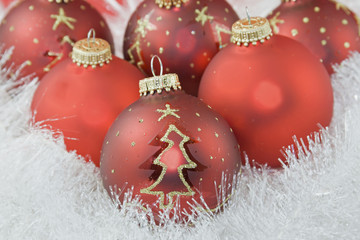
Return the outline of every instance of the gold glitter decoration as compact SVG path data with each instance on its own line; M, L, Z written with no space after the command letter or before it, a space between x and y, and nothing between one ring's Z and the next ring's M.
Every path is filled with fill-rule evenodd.
M158 196L160 195L160 209L170 208L171 210L174 206L174 202L173 200L174 196L193 196L195 193L185 179L183 173L183 169L195 169L197 166L197 164L191 160L186 151L184 144L190 140L190 138L182 133L179 129L177 129L175 125L170 125L166 133L160 140L160 141L168 143L167 148L154 160L153 164L157 165L162 167L162 172L158 178L150 187L146 188L140 190L141 193L153 195ZM181 165L177 168L179 177L186 188L188 192L173 191L167 194L169 201L167 205L164 204L165 198L165 193L162 191L151 191L160 184L164 177L166 173L167 169L167 165L161 162L162 156L174 146L174 142L167 137L173 132L177 133L181 138L182 136L182 141L180 142L179 147L183 155L187 162L186 164Z
M360 35L360 16L356 15L355 14L355 19L356 19L359 31L359 37Z
M195 114L197 115L195 116L200 117L200 114L198 113Z
M249 20L248 18L239 20L233 24L232 29L232 33L231 42L240 46L242 44L247 47L251 43L255 45L259 42L264 43L265 39L269 39L272 35L272 31L269 22L266 18L258 17L251 17Z
M221 49L227 46L229 44L223 44L223 40L221 34L222 33L229 35L231 35L232 32L227 28L225 27L221 27L220 25L216 25L216 27L215 27L219 43L219 49Z
M320 12L320 9L317 5L314 9L315 12Z
M298 31L297 29L293 29L292 28L291 33L293 37L297 36L299 32Z
M134 142L132 142L131 145L133 147L137 144Z
M348 15L352 14L351 13L351 12L348 7L347 7L343 4L338 2L335 0L329 0L335 4L337 10L342 10Z
M51 61L48 65L43 68L44 73L45 72L49 72L52 66L54 66L57 62L61 60L63 56L63 53L57 53L50 51L45 54L50 57L54 57L53 61Z
M349 42L345 42L344 45L345 48L350 48L350 43Z
M304 17L303 20L304 23L309 23L310 19L308 17Z
M326 32L326 28L325 27L321 27L320 29L320 33L324 34Z
M273 29L275 34L279 33L279 29L278 24L284 24L285 22L285 20L277 18L280 16L280 12L278 12L270 19L269 20L270 24Z
M114 174L115 172L114 168L113 170L112 168L111 173Z
M67 17L63 8L59 8L59 13L58 15L54 14L50 15L50 18L55 19L55 22L52 28L52 30L54 30L55 31L60 24L64 24L69 28L72 30L74 30L74 26L70 23L78 21L76 19L71 17Z
M139 123L143 123L145 121L143 119L139 119Z
M116 136L117 137L121 134L119 133L121 132L117 131Z
M198 128L199 133L201 130L202 132L201 128Z
M185 3L190 0L156 0L155 2L160 8L165 7L167 9L169 9L174 6L175 7L181 7L182 3Z
M68 35L65 35L62 40L61 43L61 45L64 45L66 43L71 44L69 45L74 46L75 42L72 40L71 39Z
M29 10L32 11L34 10L34 6L32 4L30 7L29 5Z
M141 55L141 51L140 42L141 38L145 39L148 32L148 31L152 31L156 30L156 26L150 22L150 18L153 13L153 11L152 10L149 14L145 15L145 17L137 21L137 26L134 32L136 35L134 45L133 43L127 51L127 52L130 58L130 63L135 65L135 61L138 68L139 69L144 73L146 73L145 72L142 67L145 64ZM135 58L132 52L135 50L139 61L137 62L135 60Z
M326 40L322 40L321 43L324 47L327 43L327 41Z
M16 29L15 28L14 26L10 26L9 31L12 32Z
M101 20L100 22L100 26L103 28L105 28L105 24L104 21Z
M195 10L195 12L197 15L198 16L194 19L198 22L202 22L201 23L203 27L207 21L210 21L214 19L214 17L206 14L206 13L208 9L208 7L206 6L204 7L203 7L201 11L198 9Z
M160 47L159 49L159 53L162 54L164 52L164 48Z
M32 62L29 60L27 60L26 63L29 67L30 66L32 65Z
M343 18L342 23L343 25L347 25L348 24L348 20L344 19Z
M86 7L83 5L81 5L80 8L82 10L86 10Z
M181 110L175 109L171 109L171 106L168 104L165 105L166 109L165 110L161 109L157 109L156 112L161 113L162 113L162 115L158 120L159 122L165 118L169 116L173 116L179 119L181 119L179 118L181 117L174 112L178 112Z
M182 22L182 18L180 16L178 19L179 22Z
M36 38L34 38L33 41L33 43L38 44L39 42L40 41Z
M218 138L219 136L219 134L215 132L215 137Z

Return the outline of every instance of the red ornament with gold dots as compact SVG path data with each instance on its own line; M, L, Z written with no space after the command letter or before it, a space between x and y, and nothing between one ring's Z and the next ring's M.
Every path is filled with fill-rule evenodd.
M332 67L333 64L338 64L349 56L350 51L360 51L360 18L344 5L334 0L283 0L280 6L276 8L268 18L272 26L274 33L284 35L299 41L307 47L317 56L322 60L327 69L330 74L334 71Z
M52 130L57 133L63 134L65 143L67 150L76 150L77 153L85 157L87 161L91 160L96 166L99 166L100 154L102 143L106 133L118 114L129 105L138 99L138 81L144 77L142 73L132 65L127 62L112 55L109 44L102 39L96 38L89 38L77 42L74 46L72 54L73 60L69 59L64 60L52 69L40 82L39 86L34 95L31 107L34 114L34 119L39 124Z
M160 212L167 211L173 216L176 208L180 218L185 218L184 210L191 214L191 206L187 203L194 204L193 199L203 206L202 197L208 206L207 211L216 211L220 209L230 196L233 175L239 173L241 163L239 151L235 136L225 120L197 98L186 94L180 90L180 85L177 74L167 74L140 81L140 91L143 95L140 99L122 112L109 130L103 144L100 169L104 185L110 195L112 190L116 192L121 192L120 201L124 201L125 195L133 186L133 194L140 196L145 206L147 206L153 211L156 221L160 220ZM227 183L222 185L226 180L223 175L227 177Z
M24 67L22 71L22 76L34 73L40 78L62 60L67 59L75 42L81 39L86 35L90 28L94 28L98 37L107 40L113 47L113 42L112 35L104 19L90 4L82 0L27 0L20 2L12 8L2 21L0 27L0 42L3 43L5 48L15 47L12 55L8 62L8 67L13 62L17 67L24 63Z
M180 0L176 1L156 0L146 0L141 3L133 14L128 24L125 35L124 42L124 57L147 75L151 75L150 62L152 56L158 54L167 64L166 72L176 72L182 80L182 86L186 93L196 96L199 84L202 74L209 62L216 53L229 42L231 31L231 24L238 19L237 15L229 4L224 0L211 1L209 0L192 0L188 1Z
M232 44L226 47L215 56L204 73L199 90L199 97L209 104L225 118L234 129L241 151L245 151L251 160L255 159L254 165L267 164L272 167L281 167L280 159L285 160L281 152L283 147L294 144L293 137L303 138L305 142L308 135L319 130L319 124L324 127L328 126L331 120L333 111L333 92L329 76L325 68L318 58L300 43L290 38L278 35L273 36L269 23L265 18L254 18L237 21L233 27Z

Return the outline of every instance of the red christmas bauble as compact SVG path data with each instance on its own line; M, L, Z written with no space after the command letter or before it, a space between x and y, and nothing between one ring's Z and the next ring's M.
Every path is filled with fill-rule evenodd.
M138 81L143 78L143 74L133 66L124 60L114 57L109 64L105 64L101 67L95 67L98 63L84 63L91 62L94 56L98 59L109 59L111 56L110 48L100 46L106 43L100 39L96 39L95 43L89 47L87 42L80 41L74 46L73 57L79 63L94 65L95 68L79 66L71 61L70 59L64 60L52 69L49 73L45 75L35 93L31 107L36 122L57 132L60 131L64 136L65 144L68 150L75 150L89 161L89 158L99 167L100 152L103 140L109 128L119 113L129 105L138 99ZM81 62L85 58L89 59ZM82 49L79 53L78 48ZM91 51L92 55L88 56Z
M204 70L214 55L224 46L229 42L231 30L231 24L238 19L237 15L229 4L224 0L213 1L207 0L176 1L183 5L172 6L171 1L157 0L162 4L166 4L163 2L170 2L169 9L165 8L160 8L154 0L145 0L138 7L130 19L126 30L123 49L125 58L135 65L147 75L151 75L150 60L153 55L157 54L169 64L165 72L176 72L182 80L182 85L186 93L196 96L200 80Z
M332 65L339 63L348 57L351 51L360 51L360 18L342 4L333 0L283 0L281 5L274 10L268 18L273 28L275 34L280 34L294 39L302 43L309 48L312 53L321 58L329 73L333 73Z
M122 112L112 126L106 136L102 150L100 169L104 185L109 193L123 191L118 200L123 202L127 192L133 188L133 195L139 195L143 203L152 210L156 221L160 220L160 212L165 211L182 219L186 219L184 212L192 213L190 204L194 204L193 199L202 206L201 195L208 206L207 212L219 210L231 193L232 175L239 173L241 163L239 151L235 136L225 120L197 98L186 94L182 91L169 90L171 86L177 88L177 74L168 74L160 77L146 79L139 85L144 92L153 86L163 86L167 91L158 92L153 95L144 96ZM228 182L222 186L222 173L227 177ZM219 199L219 195L225 197ZM175 214L175 208L179 214ZM161 85L156 85L157 81Z
M8 64L15 63L16 67L24 63L26 64L22 71L23 76L34 73L40 78L58 63L62 60L67 58L75 42L83 38L91 28L95 29L97 36L106 40L113 46L113 41L111 33L103 17L88 3L82 0L60 0L60 4L54 1L44 0L28 0L21 1L13 8L9 12L1 23L0 28L0 43L4 44L6 48L15 47Z
M199 97L209 104L225 118L233 128L242 151L246 152L250 159L254 159L257 164L267 164L272 167L282 166L278 159L283 157L281 153L282 148L292 144L294 135L305 140L308 135L319 130L318 123L324 127L328 126L331 120L333 111L333 91L328 73L318 58L313 55L308 49L298 42L284 36L276 35L265 41L264 37L269 38L272 34L268 21L263 18L251 18L251 26L246 19L239 21L233 25L233 35L232 39L236 44L229 45L216 55L204 73L199 90ZM257 40L252 36L261 36Z

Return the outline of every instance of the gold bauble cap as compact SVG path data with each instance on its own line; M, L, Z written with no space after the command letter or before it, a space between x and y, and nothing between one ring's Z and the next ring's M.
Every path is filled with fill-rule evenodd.
M95 33L94 29L91 29L88 34L88 38L80 40L74 44L72 54L72 58L73 62L79 66L83 65L85 68L91 65L94 69L98 65L103 67L104 63L109 63L112 59L111 47L107 41L99 38L95 38ZM93 38L90 37L93 32Z
M139 81L139 85L140 91L139 89L140 96L145 96L149 94L160 93L164 90L168 92L172 89L177 90L181 90L181 86L178 75L176 74L168 74L162 75L163 71L163 66L160 58L156 55L152 57L151 62L151 66L152 72L154 76ZM156 76L154 71L153 64L154 58L156 58L159 60L161 69L160 71L160 75Z
M249 44L255 45L259 42L263 43L267 39L268 41L273 34L269 22L266 18L260 17L247 17L249 18L239 20L232 25L232 31L231 42L239 45L243 44L245 46L249 46Z
M47 0L50 2L63 3L69 3L70 1L74 1L72 0Z
M165 7L167 9L169 9L174 6L175 7L181 7L182 4L187 2L190 0L155 0L155 3L158 4L160 8Z

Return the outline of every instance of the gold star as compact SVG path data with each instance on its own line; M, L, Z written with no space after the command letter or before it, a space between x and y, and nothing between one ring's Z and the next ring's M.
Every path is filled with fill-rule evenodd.
M221 33L228 34L226 35L231 35L232 32L225 26L216 25L216 31L219 42L219 49L221 49L225 47L226 45L227 47L227 43L224 44L222 40L223 40L222 37Z
M136 33L140 34L142 38L145 38L147 34L148 31L153 31L157 29L155 25L150 22L150 18L153 12L154 11L152 11L143 18L138 20L137 22L137 26L135 30L135 34Z
M169 116L173 116L177 118L179 118L181 117L174 112L177 112L181 110L175 109L171 109L170 105L168 104L165 105L166 109L165 110L159 109L156 110L157 112L162 113L164 114L158 119L159 122L163 119Z
M49 17L56 20L52 28L53 31L54 29L54 32L61 23L63 23L64 24L72 30L74 30L74 26L70 23L72 22L76 22L76 19L71 17L67 17L63 8L59 8L59 15L53 14Z
M136 64L139 69L142 73L146 74L142 67L145 64L141 55L141 53L140 40L136 40L136 42L131 46L130 47L127 51L128 54L130 58L130 63L133 64L136 62ZM139 60L138 62L135 61L135 57L133 53L132 53L135 49L136 51L136 55L138 56Z
M281 19L278 19L279 15L280 17L280 12L278 12L270 19L269 20L270 24L272 27L274 31L274 33L277 33L275 34L279 33L279 26L278 28L277 24L281 24L285 23L285 21Z
M201 11L198 9L195 10L195 12L197 15L198 16L194 19L198 22L202 22L201 23L203 27L208 20L209 20L209 21L214 19L214 17L209 15L206 15L206 12L208 9L207 5L206 7L204 7Z

